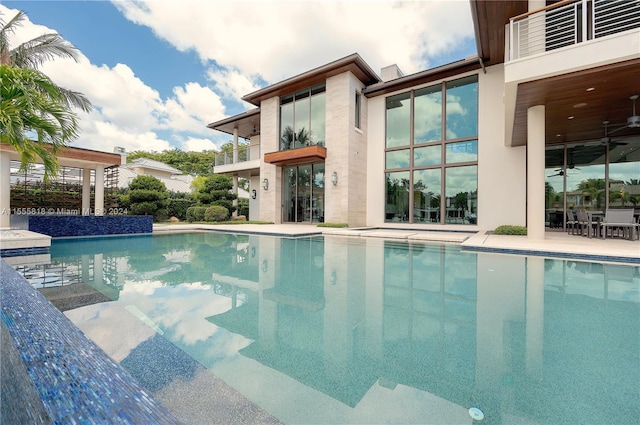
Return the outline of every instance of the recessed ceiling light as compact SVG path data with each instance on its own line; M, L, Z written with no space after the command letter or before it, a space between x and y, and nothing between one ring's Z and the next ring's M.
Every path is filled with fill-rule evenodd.
M594 91L595 89L595 87L590 87L586 89L587 92Z
M571 120L575 118L574 116L569 116L568 119Z
M561 134L557 134L556 137L561 137Z
M583 103L578 103L573 106L575 108L581 108L587 105L587 103L581 102Z

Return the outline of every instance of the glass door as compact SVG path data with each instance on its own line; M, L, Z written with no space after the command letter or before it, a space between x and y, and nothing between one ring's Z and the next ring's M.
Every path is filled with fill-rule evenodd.
M283 222L324 222L324 164L322 164L304 165L293 167L287 167L283 169Z

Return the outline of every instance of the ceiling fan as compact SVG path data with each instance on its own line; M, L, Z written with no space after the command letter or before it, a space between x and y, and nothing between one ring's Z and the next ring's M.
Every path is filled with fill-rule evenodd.
M624 125L610 132L608 130L609 121L603 121L604 129L604 136L601 140L601 144L604 145L615 146L622 145L626 145L629 143L623 142L618 142L614 140L610 137L610 134L618 130L629 127L626 125ZM629 119L633 118L634 117L630 117Z
M627 122L623 124L617 124L613 130L607 132L607 126L609 123L609 121L604 121L603 123L605 126L605 136L601 139L603 144L611 143L611 141L609 136L614 133L621 130L628 128L640 128L640 116L636 114L636 101L640 96L636 94L629 97L633 104L632 109L632 115L627 118Z

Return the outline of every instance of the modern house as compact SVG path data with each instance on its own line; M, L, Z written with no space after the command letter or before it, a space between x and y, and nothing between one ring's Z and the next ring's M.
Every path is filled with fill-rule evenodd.
M250 93L241 98L258 108L211 124L209 128L233 135L235 147L242 137L250 144L223 165L215 165L214 172L250 179L251 218L282 223L346 222L351 226L413 227L454 230L490 229L502 224L527 225L530 237L543 239L551 212L562 214L577 189L600 199L599 209L624 205L616 194L621 181L633 186L640 177L640 52L640 4L623 0L525 1L470 1L476 36L477 56L404 76L395 64L382 69L380 76L356 53ZM626 203L627 208L639 201L634 197Z

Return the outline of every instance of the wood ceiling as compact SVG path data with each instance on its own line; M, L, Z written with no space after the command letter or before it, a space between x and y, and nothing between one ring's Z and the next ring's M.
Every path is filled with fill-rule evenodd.
M547 144L593 140L598 140L604 136L603 121L609 121L609 132L613 131L612 136L620 137L640 134L640 128L620 128L632 114L633 105L630 96L640 94L640 58L628 61L521 84L518 88L513 135L513 146L521 146L526 144L527 132L527 110L530 106L545 105L546 124L545 135ZM640 115L640 99L636 103L636 115Z

